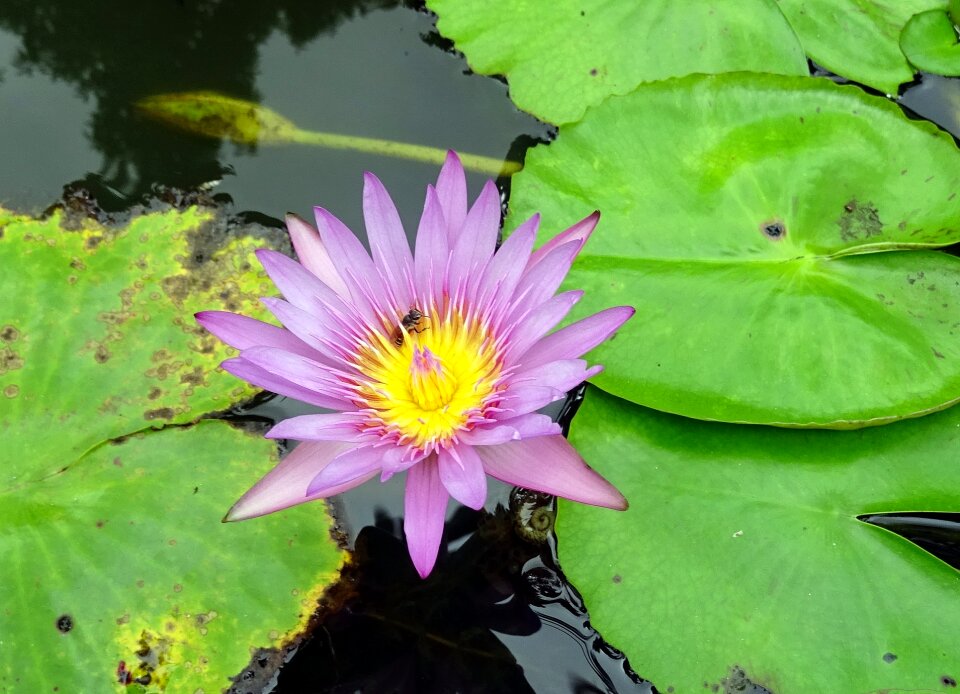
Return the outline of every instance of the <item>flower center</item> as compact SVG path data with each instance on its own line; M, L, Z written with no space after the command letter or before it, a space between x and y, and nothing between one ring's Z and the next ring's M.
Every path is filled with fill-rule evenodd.
M369 413L368 430L383 437L428 453L450 440L459 432L487 419L484 413L499 393L498 381L501 371L499 356L485 325L475 318L466 318L452 310L443 315L434 307L416 321L399 322L394 340L378 334L373 345L367 345L361 351L358 366L367 379L358 385L359 406Z

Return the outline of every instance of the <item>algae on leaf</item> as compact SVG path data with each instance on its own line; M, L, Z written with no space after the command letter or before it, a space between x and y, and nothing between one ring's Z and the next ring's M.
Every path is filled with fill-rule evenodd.
M221 525L221 517L249 483L277 461L276 445L217 420L156 430L155 425L188 423L247 398L254 392L215 368L228 351L193 323L193 311L214 307L263 314L255 299L272 287L252 261L254 249L280 238L280 233L226 228L222 219L209 207L143 213L118 227L60 212L38 221L0 210L0 287L5 299L0 309L0 537L0 583L5 589L4 609L0 610L0 691L100 692L105 691L177 692L220 691L248 663L252 649L278 647L304 627L319 593L334 579L345 555L330 536L331 521L321 503L248 524Z
M12 488L57 472L97 444L156 425L188 422L207 412L225 409L257 392L215 367L230 351L194 322L192 313L212 306L264 316L258 298L274 291L252 253L258 247L278 244L283 232L261 230L255 235L228 232L212 208L190 207L181 211L171 209L134 216L124 226L111 226L58 211L46 218L0 217L0 291L5 299L0 306L0 428L5 442L0 462L0 489Z
M955 644L960 643L960 573L902 537L857 519L858 515L903 511L960 512L960 408L887 426L859 431L798 431L694 421L641 408L592 389L572 426L572 440L588 461L629 496L631 508L621 515L559 500L557 527L560 560L565 574L584 598L592 623L607 641L626 653L634 670L653 681L659 691L696 692L735 679L736 672L778 694L807 694L811 692L940 691L960 674Z
M911 121L891 102L823 79L742 74L690 77L647 85L591 109L582 121L562 129L556 143L528 152L525 169L512 181L511 220L521 220L539 210L547 223L558 220L603 211L599 226L568 277L566 287L587 290L572 318L618 303L636 306L638 314L592 356L607 369L594 380L601 388L639 404L696 418L781 425L848 428L883 423L940 409L960 399L960 258L933 250L959 241L960 154L950 138L930 124Z
M219 421L204 421L195 426L140 433L122 443L101 445L60 474L2 494L0 554L5 557L2 580L7 592L0 622L5 643L0 652L0 690L82 692L130 691L120 684L142 683L146 692L218 692L230 686L229 677L242 671L257 648L278 648L305 627L321 591L334 580L345 555L330 538L331 520L322 504L311 504L276 516L242 524L221 524L222 515L249 483L278 462L274 443Z
M482 74L501 74L508 78L511 99L518 107L546 121L559 124L577 121L589 106L599 103L610 95L627 93L641 83L694 73L716 73L741 70L807 76L808 67L797 38L773 0L739 0L732 2L709 0L533 0L522 2L508 0L428 0L428 6L438 14L437 30L463 52L472 70Z

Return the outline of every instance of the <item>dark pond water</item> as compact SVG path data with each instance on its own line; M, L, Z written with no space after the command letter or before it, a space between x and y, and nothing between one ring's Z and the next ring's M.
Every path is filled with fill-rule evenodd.
M360 198L362 171L374 170L392 193L408 228L415 228L426 184L435 178L436 166L304 146L239 147L170 130L141 116L131 105L139 98L157 93L204 89L261 102L305 128L418 143L501 158L521 159L527 146L550 139L553 129L513 109L503 82L470 74L465 61L445 49L428 13L390 1L318 2L311 0L152 0L136 3L107 0L3 0L0 13L0 205L37 214L59 199L65 187L88 190L104 210L120 212L164 187L209 189L236 214L275 226L287 211L308 215L313 204L322 204L355 229L362 229ZM337 500L338 516L358 559L323 608L311 633L284 654L264 654L237 676L236 692L656 692L631 670L623 658L592 631L585 608L556 566L551 500L493 485L486 511L477 513L451 504L441 557L431 579L421 582L410 565L402 539L402 489L399 478L389 484L366 484ZM929 550L957 563L957 517L865 519L910 537ZM905 105L958 134L959 82L931 77L907 91ZM237 412L237 417L277 419L306 409L280 397ZM484 177L470 174L471 195L478 192Z

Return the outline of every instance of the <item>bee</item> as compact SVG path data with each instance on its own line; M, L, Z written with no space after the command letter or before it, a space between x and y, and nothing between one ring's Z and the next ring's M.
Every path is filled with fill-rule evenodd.
M429 328L422 326L422 320L430 317L423 313L416 307L411 307L408 313L402 317L401 322L402 327L408 332L414 332L419 333ZM397 346L401 346L403 342L403 330L398 326L395 335L394 341Z

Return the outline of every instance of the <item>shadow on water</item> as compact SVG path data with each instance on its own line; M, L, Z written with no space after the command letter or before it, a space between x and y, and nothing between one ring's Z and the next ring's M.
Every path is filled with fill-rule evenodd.
M395 0L362 0L326 2L307 0L277 0L269 3L256 0L169 0L136 4L135 12L124 0L100 0L96 2L62 2L58 0L8 0L0 4L0 27L21 37L13 68L39 72L72 84L85 99L96 104L85 133L104 158L101 172L89 175L84 182L105 209L115 209L150 192L155 182L186 188L221 178L225 172L219 162L219 141L185 137L136 114L133 104L140 98L157 93L213 88L252 101L260 100L255 85L259 47L273 31L280 31L299 47L322 32L333 31L340 21L371 10L398 5Z
M364 512L356 514L355 558L340 585L325 599L308 635L285 652L260 653L237 678L233 692L369 691L374 692L656 692L655 688L633 673L622 654L604 643L590 626L584 604L557 567L550 498L513 492L509 509L502 506L485 513L459 509L449 517L444 536L445 556L427 582L413 571L402 536L400 509L364 498ZM160 0L132 4L118 0L6 0L0 4L0 28L19 38L13 64L0 66L0 89L9 83L14 73L37 73L72 87L92 108L83 133L102 160L101 167L70 187L68 198L80 206L89 194L105 211L119 210L164 187L196 188L233 172L220 141L185 135L139 116L132 105L142 97L165 92L214 89L249 101L262 101L258 79L264 43L278 32L296 49L339 29L345 20L401 5L395 0L318 1L314 0ZM903 535L958 567L957 516L936 519L902 516L864 518ZM291 174L264 195L269 197L296 177L297 167L316 166L315 154L290 151L279 162ZM546 126L512 131L511 158L520 160L527 146L551 133ZM253 410L273 421L292 412L276 398ZM398 199L400 208L415 209L422 201L423 180L410 176L417 197ZM269 223L286 209L262 209L254 204L251 219ZM450 46L429 31L422 40L448 50ZM493 120L469 101L478 124ZM474 128L443 112L457 131ZM560 419L568 424L577 403L576 396ZM501 109L512 109L499 82ZM383 119L397 114L380 104ZM437 110L426 98L423 114ZM0 143L29 149L33 143ZM403 495L388 489L394 503ZM339 176L335 163L323 166ZM356 193L359 177L348 184ZM489 138L482 130L475 140Z

